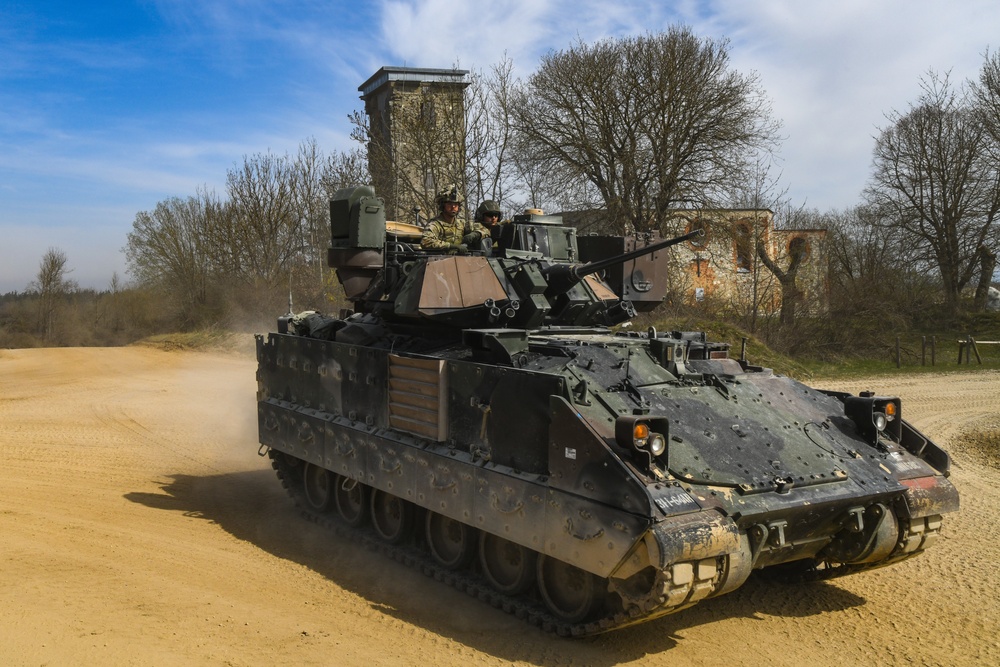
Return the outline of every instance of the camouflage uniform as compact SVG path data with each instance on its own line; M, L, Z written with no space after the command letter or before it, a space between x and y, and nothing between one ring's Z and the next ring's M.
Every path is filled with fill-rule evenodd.
M425 249L442 249L465 250L465 245L477 243L483 238L489 238L489 231L477 222L470 223L456 214L455 218L449 223L443 216L443 206L449 202L461 205L462 200L454 184L439 193L436 200L442 212L435 218L430 221L423 233L420 246ZM479 239L469 239L468 235L474 232L478 233Z
M472 232L479 232L482 238L488 238L490 234L488 230L478 223L471 223L457 216L450 224L440 216L431 220L423 233L421 241L421 247L427 249L443 249L454 248L464 243L463 237Z

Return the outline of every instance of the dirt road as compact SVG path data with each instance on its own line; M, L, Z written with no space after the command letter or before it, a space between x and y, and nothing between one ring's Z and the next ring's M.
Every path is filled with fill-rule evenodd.
M847 391L870 389L902 395L904 415L954 454L953 478L962 495L963 510L945 526L945 537L925 555L897 566L821 584L794 588L751 579L740 591L644 625L585 640L555 638L357 546L336 546L326 531L300 520L256 445L254 362L248 357L137 348L0 350L0 452L5 463L0 485L0 662L15 665L272 665L611 665L1000 665L1000 454L960 443L959 434L974 426L1000 428L1000 373L987 373L835 383Z

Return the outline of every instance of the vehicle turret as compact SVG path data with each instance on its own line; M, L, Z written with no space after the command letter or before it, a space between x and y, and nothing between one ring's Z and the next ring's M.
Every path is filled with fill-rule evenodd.
M515 217L484 243L462 254L420 248L420 228L385 221L384 205L370 187L339 190L331 204L331 247L328 256L357 312L372 313L389 322L420 322L458 329L504 328L528 330L546 326L605 327L623 322L636 314L630 302L619 297L598 275L603 270L687 240L701 230L592 262L580 262L575 228L562 225L561 217L529 213Z

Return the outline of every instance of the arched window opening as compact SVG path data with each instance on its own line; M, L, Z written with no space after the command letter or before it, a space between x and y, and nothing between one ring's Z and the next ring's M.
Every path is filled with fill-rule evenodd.
M686 228L686 233L688 233L699 230L703 231L703 235L694 237L688 241L694 250L702 250L706 248L709 241L710 231L704 219L699 218L689 222Z

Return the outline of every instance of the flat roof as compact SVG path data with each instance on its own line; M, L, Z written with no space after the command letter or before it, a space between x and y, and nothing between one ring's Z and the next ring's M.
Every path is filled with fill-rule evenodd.
M383 66L358 88L363 99L391 81L405 81L435 83L445 83L458 84L464 87L470 84L464 79L469 70L451 69L441 69Z

